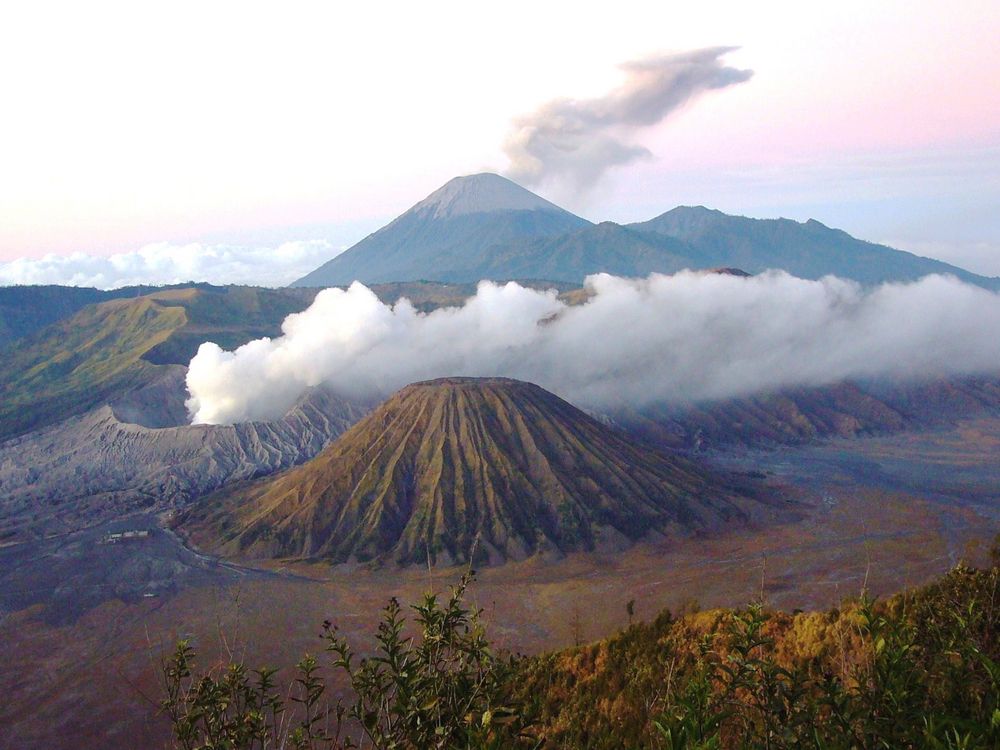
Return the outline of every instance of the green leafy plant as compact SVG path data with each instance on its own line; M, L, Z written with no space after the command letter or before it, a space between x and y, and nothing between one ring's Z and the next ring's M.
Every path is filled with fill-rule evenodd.
M195 674L193 648L184 641L164 664L164 707L172 720L177 746L184 750L234 748L312 750L362 747L388 750L514 748L721 750L825 750L884 749L983 750L1000 747L1000 569L976 570L961 565L931 585L879 602L864 596L825 613L781 613L755 603L743 609L695 612L676 619L666 611L650 623L638 622L608 640L519 660L493 652L476 611L463 604L472 575L464 577L445 597L429 594L407 611L394 599L384 609L372 652L360 656L329 622L322 635L330 662L304 657L287 692L280 691L274 669L249 670L239 663L207 674ZM334 702L320 671L322 665L344 678L345 696Z
M164 692L163 706L172 723L177 746L185 750L249 750L271 748L303 750L369 748L376 750L403 750L459 748L473 750L510 747L520 741L525 722L513 695L516 658L493 653L477 611L465 607L464 598L473 574L468 573L443 600L431 593L413 607L413 634L400 604L392 598L382 614L373 654L360 657L330 622L324 623L323 637L333 670L346 676L352 698L331 703L316 658L307 655L296 667L296 676L287 697L277 690L275 669L248 670L241 664L230 664L220 675L194 673L194 648L183 640L163 666Z

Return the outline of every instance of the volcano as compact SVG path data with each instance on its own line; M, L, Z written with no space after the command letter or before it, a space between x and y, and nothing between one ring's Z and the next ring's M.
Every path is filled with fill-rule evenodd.
M297 281L292 286L328 286L345 285L357 280L367 283L431 280L445 282L475 282L484 277L481 272L494 247L504 247L522 240L559 235L591 225L587 221L496 174L485 173L454 178L384 227Z
M225 555L347 561L394 561L400 564L451 563L470 561L496 563L537 553L620 548L638 540L702 532L749 520L766 507L728 477L716 474L679 455L646 448L536 385L508 379L447 378L410 385L398 392L308 463L259 483L228 489L193 508L180 521L196 543Z

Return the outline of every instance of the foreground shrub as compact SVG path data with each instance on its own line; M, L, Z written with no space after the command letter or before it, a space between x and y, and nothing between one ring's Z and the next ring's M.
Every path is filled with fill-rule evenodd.
M194 650L183 640L163 666L165 697L162 704L171 720L177 746L186 750L290 748L310 750L366 747L378 750L421 748L498 748L516 745L524 724L510 697L514 659L493 653L487 640L477 611L466 609L462 601L471 578L468 574L442 603L433 593L412 608L415 635L407 635L407 621L397 600L390 600L377 631L375 654L359 658L333 625L325 622L323 636L334 672L345 676L352 697L331 702L327 682L320 675L317 659L308 656L299 662L292 690L284 694L277 688L275 669L248 670L243 664L231 664L220 674L194 674Z
M180 748L421 748L619 748L819 750L934 748L970 750L1000 747L1000 571L958 567L929 586L877 603L865 597L828 612L786 614L755 603L743 609L700 612L676 620L666 611L651 623L638 623L608 640L522 660L493 654L477 615L463 606L468 576L442 601L430 594L412 608L412 636L400 605L391 600L378 627L375 654L361 659L330 624L323 627L329 667L346 678L349 698L331 702L316 660L308 656L298 664L293 690L280 693L272 670L249 671L237 663L216 674L194 675L191 645L182 642L164 668L167 710Z

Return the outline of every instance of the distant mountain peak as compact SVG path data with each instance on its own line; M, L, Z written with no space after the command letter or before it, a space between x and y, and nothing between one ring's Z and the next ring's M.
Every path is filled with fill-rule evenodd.
M481 173L454 178L388 224L293 284L297 286L323 286L346 285L357 279L366 284L423 280L449 282L476 282L484 277L483 269L491 266L496 249L544 238L565 235L591 224L496 173ZM499 278L514 278L505 270L499 273Z
M449 218L471 214L504 211L544 211L564 213L563 209L498 174L487 172L454 178L413 207L414 212L429 212L436 218Z
M692 206L678 206L665 212L661 217L671 217L676 219L691 220L708 220L714 218L718 219L725 218L732 218L723 212L717 209L709 208L703 205L696 205Z
M697 214L724 215L723 212L717 209L712 209L700 204L690 206L684 205L678 206L666 213L670 214Z

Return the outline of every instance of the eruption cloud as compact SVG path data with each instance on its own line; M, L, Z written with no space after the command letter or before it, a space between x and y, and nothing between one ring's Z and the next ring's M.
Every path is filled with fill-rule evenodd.
M774 271L751 277L685 271L671 276L654 274L645 279L627 279L601 274L587 278L588 302L568 306L554 292L483 282L465 305L420 313L405 299L389 307L358 281L347 290L322 290L309 309L286 318L280 338L255 340L230 353L205 342L191 361L187 378L189 410L195 423L224 423L281 417L309 387L323 384L349 398L379 398L413 381L449 376L506 376L535 382L580 406L591 408L721 399L799 385L821 385L859 377L921 378L1000 371L1000 295L945 276L928 276L917 282L868 288L830 276L815 282Z
M620 67L627 75L622 85L600 97L589 99L554 99L532 113L515 119L503 148L511 163L507 175L520 184L533 185L553 181L567 183L579 193L595 184L608 169L652 156L646 148L631 141L636 130L657 124L694 97L704 92L748 81L754 72L726 66L720 58L737 47L713 47L629 62Z

